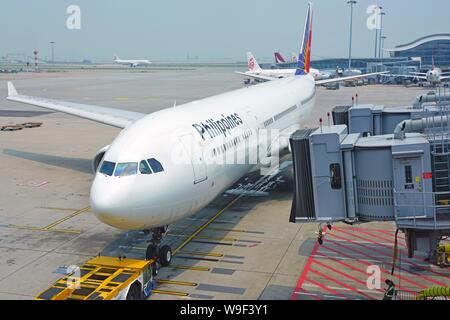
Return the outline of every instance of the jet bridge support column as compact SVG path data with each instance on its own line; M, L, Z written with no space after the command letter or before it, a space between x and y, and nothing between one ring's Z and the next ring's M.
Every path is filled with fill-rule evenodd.
M356 184L356 171L354 153L354 147L361 135L359 134L350 134L343 140L341 144L341 148L343 156L344 167L345 187L346 209L346 215L348 219L355 219L358 211L357 191Z

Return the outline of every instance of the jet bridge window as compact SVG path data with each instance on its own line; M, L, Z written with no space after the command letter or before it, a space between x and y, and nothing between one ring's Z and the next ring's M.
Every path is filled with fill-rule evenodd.
M106 161L104 161L99 171L101 173L110 176L112 176L114 169L116 165L117 164L112 162Z
M338 190L342 188L341 170L340 165L341 164L331 164L330 167L330 178L331 186L333 190Z
M114 176L122 177L126 176L135 175L137 174L138 163L118 163L116 169L114 173Z
M163 172L164 170L164 168L163 167L159 161L153 158L152 159L148 159L148 162L151 168L154 173Z
M152 172L148 164L147 165L147 161L143 160L142 160L139 165L139 170L141 174L146 174L144 175L152 174Z

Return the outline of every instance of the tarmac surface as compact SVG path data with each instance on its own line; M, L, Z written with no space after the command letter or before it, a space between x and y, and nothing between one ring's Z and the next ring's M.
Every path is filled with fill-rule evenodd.
M6 81L13 80L18 91L23 94L112 107L147 113L198 99L242 87L243 79L234 73L232 68L217 68L198 67L181 70L129 69L8 74L0 75L0 126L42 121L42 127L0 133L0 299L32 299L62 276L58 272L60 266L79 265L99 253L141 258L145 255L146 236L139 232L124 233L99 222L89 209L89 191L92 180L91 161L97 150L111 143L120 130L75 117L6 101ZM390 276L394 223L372 223L353 226L338 224L326 235L323 247L316 243L318 224L292 224L288 222L291 206L292 190L288 176L278 175L266 178L250 175L237 184L252 186L252 190L270 192L268 197L237 196L224 194L198 213L171 226L166 240L176 252L172 267L162 269L158 277L158 290L149 299L381 299L383 289L367 289L367 266L380 265L383 279L392 277L406 293L413 293L426 287L450 284L450 270L431 266L421 258L408 260L401 240L402 255L395 277ZM318 120L335 106L351 103L351 96L358 92L360 103L372 103L393 106L409 105L419 95L429 90L391 86L367 86L354 88L342 88L336 91L319 88L316 106L309 121L311 126L318 126Z

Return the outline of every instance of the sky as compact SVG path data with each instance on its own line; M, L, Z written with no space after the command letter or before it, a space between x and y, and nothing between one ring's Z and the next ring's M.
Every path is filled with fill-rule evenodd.
M215 61L232 62L245 60L245 51L252 51L259 60L273 61L273 51L279 50L286 56L299 50L308 1L302 0L189 0L167 0L163 1L147 0L2 0L0 15L0 57L9 54L21 54L31 56L34 49L38 49L42 58L51 58L51 41L55 42L55 60L83 60L104 61L111 60L114 52L123 59L184 60L198 56L199 61ZM353 57L374 57L375 31L368 29L366 22L369 16L366 11L369 6L375 4L382 5L386 14L383 25L386 38L385 47L393 47L433 33L450 33L450 0L359 0L354 9L353 40ZM348 57L350 8L346 0L314 0L313 44L312 51L313 59L336 57ZM70 15L65 12L70 5L78 5L81 11L81 29L69 30L65 24Z

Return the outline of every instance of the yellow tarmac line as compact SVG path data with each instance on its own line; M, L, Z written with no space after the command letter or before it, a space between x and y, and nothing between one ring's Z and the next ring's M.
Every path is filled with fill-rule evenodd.
M177 254L184 247L195 238L204 230L208 227L224 212L229 208L232 206L246 194L244 193L241 194L231 201L223 208L208 220L205 224L200 227L193 233L184 241L173 251L173 255ZM267 177L265 176L264 176L258 180L254 185L256 186ZM269 175L276 171L276 168L267 174Z
M179 253L188 255L201 256L219 257L223 257L223 254L217 253L209 253L197 251L183 251Z
M212 217L203 225L200 227L193 233L174 250L173 253L174 255L183 248L191 241L196 237L204 230L215 220L225 211L237 202L241 197L240 195L230 202L222 209L218 212Z
M65 208L53 207L39 206L41 207L37 207L35 208L42 209L52 210L61 211L69 211L74 212L72 211L76 211L79 209L71 208Z
M162 280L157 280L158 283L163 284L171 284L183 286L189 286L194 287L198 285L197 283L188 282L180 281L166 280L160 279Z
M152 293L163 294L168 295L183 296L187 296L190 294L183 292L166 291L164 290L152 290Z
M232 232L245 233L248 231L244 230L236 229L218 228L209 228L209 230L218 231L227 231Z
M181 266L171 265L170 268L179 269L189 270L198 271L210 271L210 268L204 267L197 267L185 266Z
M202 236L198 236L194 238L201 239L209 240L220 241L225 241L234 242L239 240L235 238L223 237L216 237Z
M43 228L49 230L50 229L57 225L58 225L76 216L90 210L90 207L86 207L86 208L81 209L73 213L68 216L57 221Z
M9 225L10 229L11 228L19 229L36 231L55 232L66 233L75 234L79 234L83 232L80 230L62 229L51 229L35 227L25 226L13 225Z

